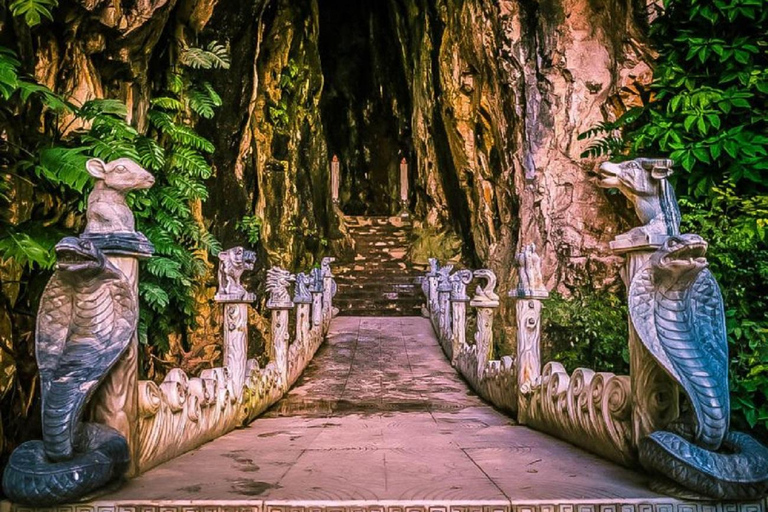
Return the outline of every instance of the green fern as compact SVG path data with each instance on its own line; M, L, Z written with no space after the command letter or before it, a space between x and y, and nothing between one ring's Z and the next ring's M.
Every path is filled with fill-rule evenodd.
M213 40L206 48L190 47L183 48L180 57L180 64L196 69L229 69L230 63L229 52L225 46Z
M39 222L31 221L14 227L6 227L5 231L0 237L0 261L4 262L11 261L23 267L37 266L44 269L51 269L56 261L53 248L58 239L59 232L46 227Z

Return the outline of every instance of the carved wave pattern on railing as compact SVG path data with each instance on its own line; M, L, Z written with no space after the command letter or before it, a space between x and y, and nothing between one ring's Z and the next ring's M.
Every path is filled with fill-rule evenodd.
M544 432L549 433L606 458L627 466L637 465L636 449L632 441L631 411L632 406L630 377L582 368L575 370L570 377L561 363L549 362L544 366L540 383L534 387L526 407L527 415L526 424Z
M229 367L220 367L203 370L199 377L189 377L179 368L172 369L160 385L152 381L140 381L138 386L139 416L139 470L143 472L252 421L280 399L299 378L322 343L334 312L331 299L336 287L331 274L327 274L321 287L316 292L323 295L314 304L322 310L316 315L308 308L297 319L298 327L295 337L287 347L275 347L275 351L286 355L278 357L288 367L282 372L274 360L261 369L255 359L247 359L242 387L237 394ZM273 339L283 339L286 344L291 337L287 331L287 309L273 314ZM320 319L319 325L313 325L313 317Z

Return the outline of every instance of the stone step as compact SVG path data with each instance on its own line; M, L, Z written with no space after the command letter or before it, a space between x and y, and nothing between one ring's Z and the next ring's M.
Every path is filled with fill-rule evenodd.
M359 282L350 281L341 283L337 280L337 284L340 294L345 294L360 291L374 290L386 292L396 292L400 293L415 292L422 293L420 285L411 283L386 283L370 281L370 282Z
M424 274L429 267L425 265L413 265L408 260L408 252L412 235L412 224L409 218L395 217L372 217L355 216L344 218L350 235L355 241L356 255L352 261L341 262L334 272L339 292L333 301L343 315L369 316L378 314L387 315L419 315L423 299L420 287L415 284L416 277Z

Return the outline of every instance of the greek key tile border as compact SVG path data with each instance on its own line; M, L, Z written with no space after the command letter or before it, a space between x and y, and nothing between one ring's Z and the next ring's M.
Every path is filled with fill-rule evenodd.
M541 501L528 503L515 502L511 503L495 502L491 504L474 503L430 503L420 504L415 502L399 503L388 502L376 503L343 503L279 502L275 503L263 502L230 505L157 503L139 504L99 503L40 508L12 505L4 502L0 512L768 512L766 502L729 503L664 501L658 500L646 502L618 500L614 503L546 503Z

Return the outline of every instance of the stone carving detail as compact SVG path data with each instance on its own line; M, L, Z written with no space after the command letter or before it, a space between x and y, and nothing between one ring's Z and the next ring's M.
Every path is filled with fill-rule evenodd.
M107 163L99 159L94 158L86 161L86 168L90 175L96 179L95 185L89 196L86 216L87 220L85 234L97 233L101 234L122 233L135 233L135 222L133 214L126 202L126 194L133 190L150 188L154 183L154 177L135 162L127 158L123 158Z
M333 307L330 300L337 294L337 285L332 272L330 265L335 261L335 257L324 257L321 261L321 266L323 281L323 285L326 292L324 296L323 310L329 313L326 317L326 327L331 318L336 317L339 311L338 308Z
M639 158L619 163L604 162L599 169L599 186L606 188L616 188L631 201L638 217L643 225L632 229L626 233L618 235L611 247L618 250L624 247L642 244L659 244L668 236L680 234L680 213L674 191L667 179L672 173L673 161L668 159L657 159Z
M447 266L430 272L425 276L430 285L425 288L426 298L426 309L434 327L441 345L455 366L478 394L501 409L514 413L517 408L517 395L514 364L512 357L506 356L498 360L491 360L493 347L492 332L494 309L499 306L499 297L495 294L496 277L491 270L461 271L449 276L452 266ZM464 332L466 323L466 300L465 288L455 290L451 283L459 282L465 287L473 276L486 280L485 286L478 286L475 296L469 302L470 306L477 307L477 329L474 335L475 344L469 345L466 341ZM448 299L452 293L457 300ZM452 308L445 306L452 303ZM450 314L452 309L452 326Z
M102 424L82 422L83 412L100 384L130 345L138 322L137 298L131 284L123 273L107 259L97 246L88 240L68 237L56 244L57 269L48 284L41 299L36 332L36 350L41 382L43 440L26 442L13 451L4 473L3 485L6 496L15 501L32 505L49 505L76 500L121 477L128 467L130 456L127 441L115 430Z
M656 361L682 388L691 409L663 430L655 431L640 441L639 448L640 461L647 469L664 474L685 487L717 499L742 499L763 496L768 490L768 449L745 434L729 431L730 408L728 378L728 351L724 309L721 293L715 278L707 268L705 241L699 235L688 234L669 237L631 281L629 296L630 316L641 341Z
M293 302L297 304L312 304L312 297L308 287L312 284L312 280L311 276L304 273L300 273L296 275Z
M270 309L290 309L294 306L288 289L289 284L295 281L295 276L286 270L279 267L272 267L267 271L266 286L266 290L270 293L266 306Z
M509 296L524 298L544 298L548 297L548 292L544 284L541 269L541 263L540 258L536 252L535 244L529 244L524 247L522 252L517 255L516 259L519 270L519 282L517 290L513 291Z
M324 284L322 274L322 270L320 267L316 267L311 270L312 283L310 289L313 298L312 305L312 325L317 326L321 325L323 316L323 305L322 301L324 288Z
M321 319L314 329L309 327L308 304L303 304L306 313L297 322L302 335L288 348L287 330L289 309L293 306L287 288L294 276L279 268L269 272L268 287L278 320L272 326L275 343L273 358L263 370L255 360L247 360L247 303L226 299L250 297L235 287L237 293L225 293L224 333L226 367L203 370L199 377L191 378L178 368L170 370L160 386L150 381L137 381L135 335L137 320L137 258L150 255L151 246L141 234L128 231L108 232L107 229L133 229L133 217L124 208L124 195L129 187L140 188L151 185L151 176L131 161L121 160L108 164L92 159L88 169L105 183L97 183L90 206L97 214L89 216L89 231L80 238L66 238L57 245L58 266L41 299L36 339L42 387L44 440L22 444L12 455L4 472L3 485L7 498L35 507L75 501L124 476L132 464L138 474L253 420L282 397L289 381L295 382L324 339L332 312L332 276L324 278L320 269L313 272L315 300ZM230 292L254 259L243 250L243 258L225 270L221 289ZM94 422L82 422L84 409L91 409ZM304 291L310 280L301 273ZM113 171L123 182L108 177ZM325 265L330 275L330 260Z
M545 365L542 374L540 384L534 387L526 413L526 424L541 431L546 432L614 461L626 465L634 465L631 421L632 403L629 377L597 372L583 368L575 370L570 377L560 363L550 362Z
M281 299L275 301L271 323L273 345L269 363L262 369L254 359L245 361L244 380L239 397L236 391L237 371L229 367L203 370L198 378L189 378L179 369L172 370L160 386L144 381L139 383L140 405L139 431L141 448L139 466L144 471L222 435L254 419L281 398L289 385L297 380L324 339L330 310L322 310L321 322L313 329L306 329L307 317L297 319L297 328L302 327L302 336L289 345L289 315L292 305L286 288L292 275L283 269L273 269L270 289ZM232 320L236 330L245 332L245 315L229 318L225 311L225 320ZM225 308L246 308L246 304L225 304ZM321 291L318 295L319 302L325 301L326 291Z
M450 276L449 281L451 285L451 295L450 297L452 301L463 301L468 302L469 298L466 293L466 288L473 278L473 272L470 270L463 269L456 272Z
M95 180L94 187L89 196L86 215L87 223L81 238L92 239L102 250L130 254L137 253L149 255L153 252L153 247L144 235L135 231L135 218L126 201L126 196L130 191L150 188L154 183L154 177L135 162L127 158L122 158L106 163L94 157L86 162L86 170Z
M335 261L335 257L323 257L321 261L321 268L323 277L328 277L332 278L333 276L331 265Z
M310 293L323 293L323 273L321 267L316 267L311 270L311 278Z
M500 298L495 292L497 281L495 273L488 269L480 269L473 272L476 279L485 279L486 283L485 286L477 286L475 294L471 301L471 305L477 307L487 307L491 308L498 307Z
M256 257L254 252L246 250L242 247L235 247L228 250L220 252L218 256L220 262L218 272L219 287L214 300L221 302L251 302L255 300L255 295L246 291L240 281L243 273L247 270L253 270Z

